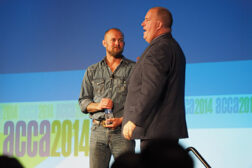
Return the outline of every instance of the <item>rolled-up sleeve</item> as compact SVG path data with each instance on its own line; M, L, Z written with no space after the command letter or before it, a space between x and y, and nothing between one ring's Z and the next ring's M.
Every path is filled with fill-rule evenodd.
M93 89L90 77L90 71L91 70L87 69L84 76L81 87L80 95L78 100L80 108L83 113L88 113L87 111L87 107L89 104L93 102Z

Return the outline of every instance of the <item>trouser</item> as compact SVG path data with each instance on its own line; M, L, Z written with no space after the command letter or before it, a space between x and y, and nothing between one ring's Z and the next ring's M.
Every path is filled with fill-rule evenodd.
M134 140L130 141L122 137L121 131L121 127L119 127L114 130L107 128L104 127L100 124L93 124L91 128L90 147L90 154L89 159L90 163L90 168L108 168L111 157L112 154L115 160L120 154L130 151L133 152L135 151L135 142Z

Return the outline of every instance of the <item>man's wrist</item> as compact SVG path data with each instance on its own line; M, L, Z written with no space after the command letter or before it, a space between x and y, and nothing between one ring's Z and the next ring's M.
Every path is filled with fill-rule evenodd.
M87 107L87 112L91 113L94 112L101 111L102 109L99 105L99 103L90 103Z

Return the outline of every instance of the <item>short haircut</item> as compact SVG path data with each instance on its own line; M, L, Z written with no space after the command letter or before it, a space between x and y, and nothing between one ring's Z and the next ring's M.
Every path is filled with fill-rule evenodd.
M104 38L104 40L108 32L112 31L110 30L115 30L120 32L124 38L124 35L122 31L118 28L112 28L108 29L106 32L105 30Z

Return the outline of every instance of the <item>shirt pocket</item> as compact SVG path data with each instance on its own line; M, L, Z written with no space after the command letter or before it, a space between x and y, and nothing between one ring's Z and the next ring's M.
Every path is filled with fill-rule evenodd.
M127 93L127 82L125 80L121 79L116 79L116 91L117 93L125 96Z
M104 86L105 88L105 83L104 79L96 79L92 81L93 91L94 92L94 96L102 96L104 94L105 90Z

